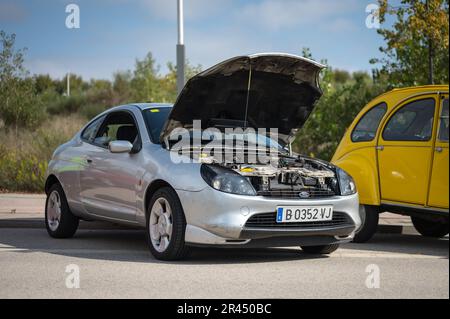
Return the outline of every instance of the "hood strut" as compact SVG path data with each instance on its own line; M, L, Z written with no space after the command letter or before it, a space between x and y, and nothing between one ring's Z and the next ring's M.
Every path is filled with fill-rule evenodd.
M250 95L251 88L252 74L252 66L250 62L249 70L248 81L247 89L246 104L245 108L244 127L244 131L247 127L247 124L248 110Z

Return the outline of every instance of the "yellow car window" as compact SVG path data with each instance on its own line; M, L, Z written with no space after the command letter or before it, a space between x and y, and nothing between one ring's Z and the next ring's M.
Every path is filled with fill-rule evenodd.
M385 127L383 134L383 139L386 141L427 141L431 139L435 105L435 100L431 98L426 98L428 99L417 100L407 104L400 108L389 120L389 121Z
M449 141L449 100L448 98L443 101L443 102L441 114L440 119L439 136L439 140L442 141Z
M387 105L383 102L370 109L366 114L362 116L352 133L351 138L353 142L365 142L373 140L375 138L377 130L381 120L385 114L387 109Z

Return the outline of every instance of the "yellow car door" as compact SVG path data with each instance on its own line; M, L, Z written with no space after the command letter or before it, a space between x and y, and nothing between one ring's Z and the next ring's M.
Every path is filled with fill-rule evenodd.
M441 99L439 114L440 114L437 126L438 130L433 152L433 156L432 169L430 183L430 188L428 200L428 206L432 207L449 209L449 99L448 94L445 95L441 95Z
M433 128L437 96L436 94L424 94L407 100L395 107L384 123L377 145L377 155L379 168L381 201L387 203L411 204L425 206L427 201L429 177L431 166L433 150Z

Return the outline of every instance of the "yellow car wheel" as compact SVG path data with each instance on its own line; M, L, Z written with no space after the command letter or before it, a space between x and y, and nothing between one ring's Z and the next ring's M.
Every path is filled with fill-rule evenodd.
M366 242L371 239L377 230L379 218L379 208L376 206L364 205L360 205L360 212L361 222L362 222L361 226L357 231L353 240L353 242L358 243L362 243Z
M448 221L445 223L435 221L427 220L422 218L416 217L411 217L412 222L416 230L422 235L426 237L440 238L443 237L449 233L449 225Z

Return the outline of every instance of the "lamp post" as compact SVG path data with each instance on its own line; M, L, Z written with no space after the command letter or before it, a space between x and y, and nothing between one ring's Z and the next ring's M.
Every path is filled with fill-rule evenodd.
M184 37L183 4L183 0L177 0L178 6L177 5L178 25L178 41L176 49L177 55L177 92L179 95L184 86L185 82L185 76L184 72L185 64L185 54Z

